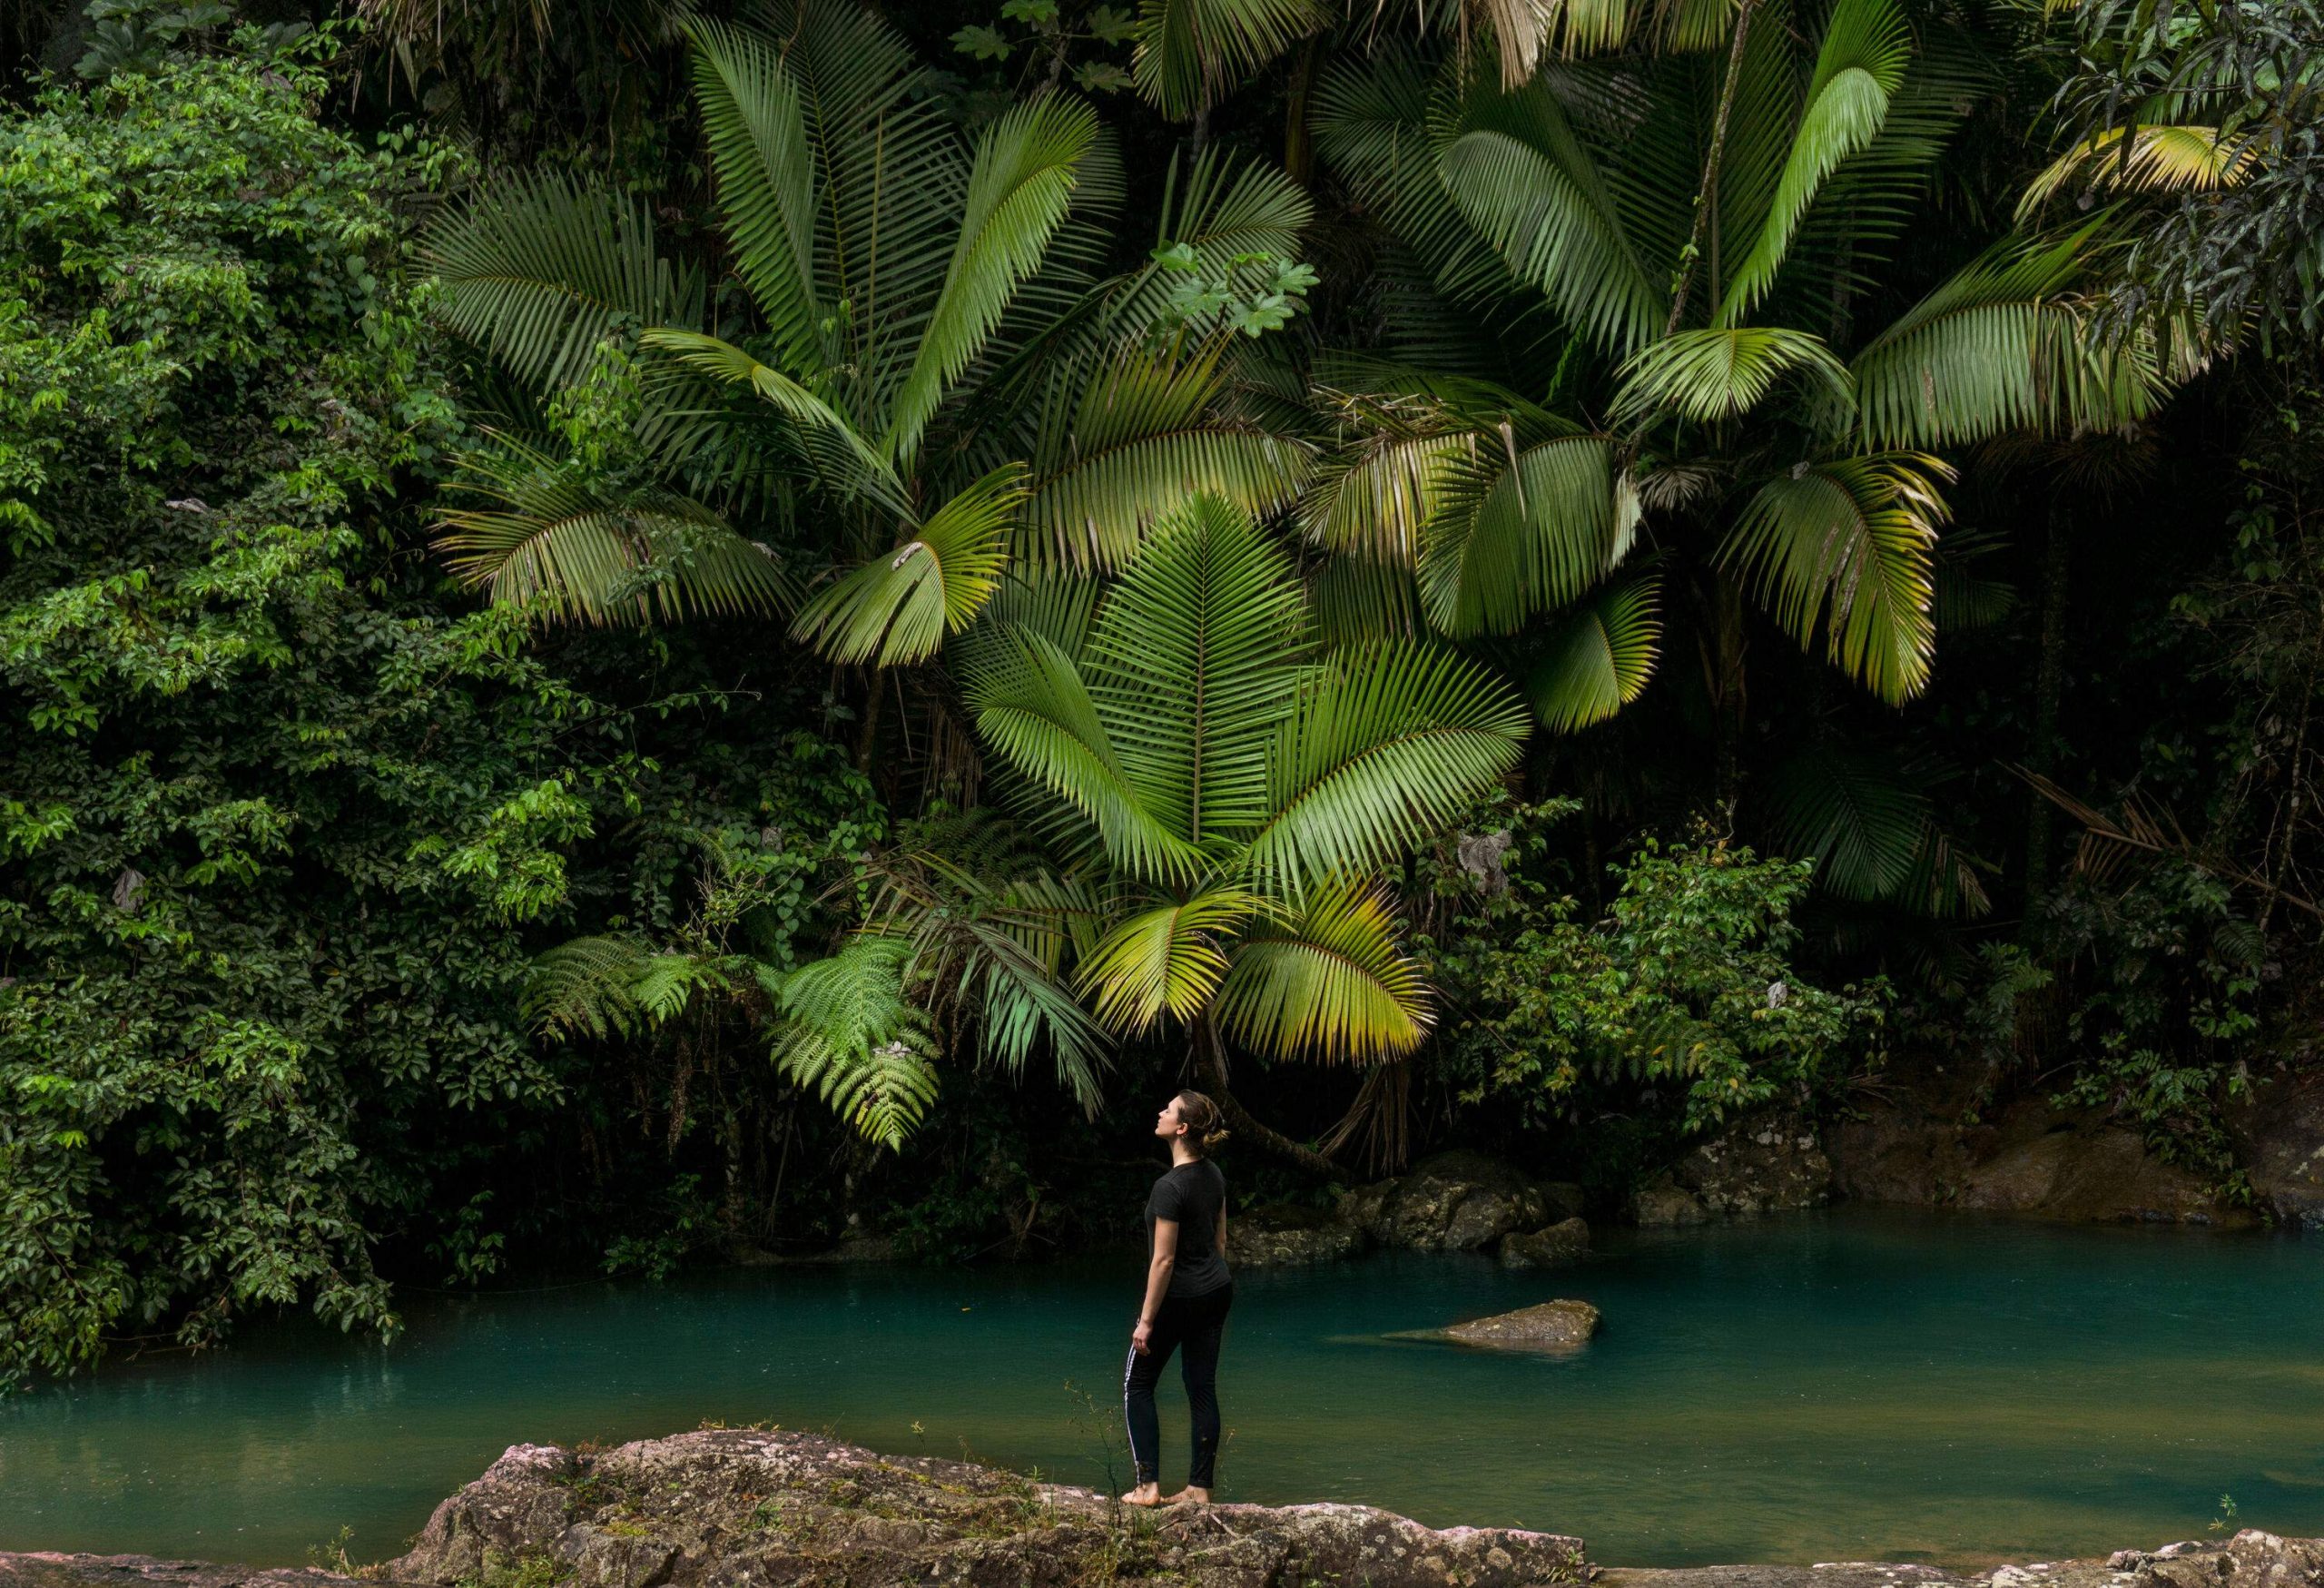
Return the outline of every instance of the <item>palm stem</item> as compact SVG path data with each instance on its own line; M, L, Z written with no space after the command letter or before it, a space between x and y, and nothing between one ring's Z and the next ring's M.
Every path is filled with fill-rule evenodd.
M1343 1172L1330 1158L1279 1132L1253 1117L1229 1091L1224 1060L1224 1045L1213 1013L1206 1011L1192 1025L1191 1046L1196 1076L1232 1131L1242 1133L1268 1151L1317 1176L1329 1177Z
M1718 184L1730 116L1739 81L1746 43L1757 0L1741 0L1720 98L1718 104L1689 240L1681 255L1679 275L1673 288L1671 305L1664 333L1667 338L1680 328L1702 250L1705 230L1717 205Z

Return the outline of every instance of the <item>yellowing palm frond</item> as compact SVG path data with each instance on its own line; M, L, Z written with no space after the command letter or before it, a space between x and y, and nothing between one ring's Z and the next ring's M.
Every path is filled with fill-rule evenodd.
M1226 942L1271 908L1259 895L1240 887L1206 889L1187 900L1157 906L1128 916L1109 931L1081 965L1078 979L1082 988L1094 995L1096 1015L1118 1031L1133 1035L1147 1031L1166 1013L1183 1021L1194 1019L1212 1001L1228 967Z
M1373 1060L1408 1052L1424 1038L1433 1021L1427 979L1402 943L1402 926L1383 888L1335 882L1312 889L1295 915L1251 928L1232 952L1217 1000L1221 1023L1236 1039L1275 1059L1333 1063Z

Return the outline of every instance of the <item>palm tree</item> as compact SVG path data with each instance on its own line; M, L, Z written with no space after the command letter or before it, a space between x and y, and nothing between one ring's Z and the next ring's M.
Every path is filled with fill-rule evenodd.
M1329 1159L1249 1117L1227 1090L1227 1042L1270 1060L1363 1064L1410 1051L1432 1023L1429 989L1403 942L1403 923L1383 872L1443 831L1515 764L1528 727L1521 702L1489 671L1443 650L1404 639L1319 648L1308 599L1287 554L1231 502L1204 496L1160 524L1116 583L1062 578L1012 585L955 656L980 737L1019 782L1018 796L1051 856L1059 974L1070 976L1111 1030L1135 1037L1170 1021L1187 1031L1195 1067L1237 1127L1290 1159L1328 1172Z
M1200 488L1264 511L1288 498L1306 456L1236 408L1236 360L1215 339L1167 334L1168 285L1154 264L1105 276L1123 192L1118 158L1086 104L1051 94L1016 105L968 142L925 95L929 78L884 22L836 0L810 0L795 14L762 9L763 25L689 23L695 86L715 180L727 261L748 308L735 314L698 267L666 255L646 201L549 174L496 185L435 232L431 250L450 322L544 395L610 380L635 407L626 473L513 437L472 461L467 483L483 505L448 515L442 547L463 577L547 617L594 622L668 618L700 611L792 609L802 586L839 568L797 607L791 633L836 662L883 666L921 662L975 619L1013 554L1102 567L1132 548L1162 507ZM1209 163L1191 173L1160 223L1206 269L1256 250L1291 253L1307 201L1281 176Z
M2170 376L2152 340L2109 343L2089 337L2081 291L2102 260L2093 228L2004 238L1896 313L1876 314L1865 269L1900 237L1974 87L1974 56L1938 35L1918 46L1896 0L1844 0L1798 15L1781 0L1744 0L1710 49L1562 63L1511 89L1454 58L1433 65L1406 52L1337 69L1319 90L1318 145L1385 234L1384 261L1397 286L1382 354L1325 364L1318 378L1343 440L1304 507L1305 533L1370 594L1364 605L1522 657L1538 715L1561 733L1605 720L1640 695L1662 656L1665 611L1691 611L1716 731L1718 790L1733 798L1744 714L1745 603L1754 597L1795 641L1891 705L1925 689L1934 664L1950 451L2008 432L2058 432L2117 424L2152 411ZM1971 904L1982 895L1945 847L1931 808L1892 775L1886 799L1791 779L1825 814L1821 851L1875 857L1849 879L1857 889Z

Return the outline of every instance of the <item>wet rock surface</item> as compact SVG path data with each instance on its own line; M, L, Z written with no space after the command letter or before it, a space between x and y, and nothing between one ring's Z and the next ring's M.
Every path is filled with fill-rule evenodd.
M1925 1565L1872 1563L1829 1563L1808 1566L1744 1565L1677 1569L1610 1568L1592 1573L1597 1588L2324 1588L2324 1540L2287 1539L2256 1530L2245 1530L2226 1540L2179 1543L2152 1551L2122 1551L2103 1559L2010 1564L1982 1572L1953 1572Z
M1633 1222L1642 1228L1667 1228L1707 1223L1710 1212L1692 1191L1677 1184L1672 1177L1664 1175L1640 1186L1631 1198L1630 1211Z
M1456 1324L1439 1329L1403 1332L1390 1337L1438 1341L1482 1347L1561 1354L1578 1351L1596 1334L1601 1319L1598 1308L1580 1300L1556 1299L1512 1311Z
M1693 1195L1708 1212L1732 1215L1762 1213L1821 1206L1830 1199L1834 1170L1813 1126L1796 1113L1776 1112L1748 1117L1699 1146L1672 1170L1672 1181Z
M1370 1238L1364 1227L1339 1219L1326 1210L1288 1204L1275 1204L1252 1209L1229 1218L1227 1255L1230 1267L1280 1267L1338 1259L1359 1255L1370 1247Z
M715 1429L591 1454L520 1445L436 1511L413 1552L383 1569L397 1583L488 1587L516 1562L581 1588L681 1588L773 1584L851 1588L933 1583L975 1588L1059 1588L1087 1583L1188 1584L1193 1588L1304 1588L1310 1583L1397 1588L1509 1588L1584 1580L1580 1540L1509 1528L1430 1529L1391 1513L1348 1504L1184 1506L1147 1512L1119 1506L1104 1495L956 1461L885 1456L815 1435Z
M2227 1110L2228 1125L2256 1197L2284 1226L2324 1235L2324 1070L2310 1069L2262 1078L2254 1084L2248 1098Z
M251 1568L135 1556L0 1552L0 1588L896 1588L926 1583L970 1588L1518 1588L1594 1583L1600 1588L2324 1588L2324 1540L2288 1539L2256 1530L2113 1555L1957 1572L1920 1564L1871 1563L1606 1569L1587 1564L1579 1538L1501 1527L1431 1529L1393 1514L1353 1504L1216 1505L1133 1513L1088 1490L1050 1485L971 1464L921 1457L887 1457L825 1437L774 1431L709 1430L591 1453L520 1445L438 1507L410 1554L350 1576L316 1569Z
M2201 1177L2150 1154L2137 1133L2098 1114L2059 1111L2043 1097L2021 1097L1983 1124L1963 1129L1964 1089L1946 1087L1940 1077L1904 1087L1826 1133L1837 1188L1846 1198L1861 1202L1946 1207L2088 1222L2172 1223L2228 1228L2251 1225L2258 1216L2222 1200Z
M1591 1231L1581 1217L1570 1217L1537 1231L1512 1233L1502 1239L1499 1254L1502 1267L1515 1268L1542 1267L1572 1261L1589 1253Z
M1551 1220L1550 1193L1515 1168L1477 1152L1457 1149L1422 1159L1406 1175L1349 1190L1339 1199L1338 1217L1379 1245L1428 1251L1479 1249L1489 1247L1513 1230L1537 1228Z

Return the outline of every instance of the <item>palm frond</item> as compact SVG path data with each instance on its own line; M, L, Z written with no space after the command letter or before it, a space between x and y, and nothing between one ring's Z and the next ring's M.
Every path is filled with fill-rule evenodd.
M1659 330L1666 309L1664 291L1650 278L1624 229L1612 190L1547 85L1537 81L1513 94L1494 94L1473 88L1461 100L1461 119L1438 133L1437 172L1455 208L1502 258L1512 275L1539 289L1566 321L1604 350L1627 354Z
M1910 698L1925 686L1934 664L1935 627L1931 616L1933 553L1938 528L1949 514L1938 488L1953 476L1948 465L1925 455L1897 451L1801 465L1763 485L1747 506L1719 554L1726 566L1757 572L1759 593L1783 626L1807 649L1822 628L1829 659L1890 705Z
M1165 883L1193 874L1201 857L1177 833L1147 809L1115 746L1076 660L1042 634L1002 627L960 656L963 690L981 735L1020 775L1054 795L1096 829L1113 863L1132 876Z
M2090 191L2101 193L2122 192L2177 192L2212 191L2239 184L2249 176L2256 162L2257 150L2249 138L2224 133L2217 126L2143 124L2106 128L2062 154L2030 182L2017 207L2018 220L2027 220L2071 183L2086 175Z
M1205 890L1188 898L1130 914L1110 930L1081 964L1078 983L1093 999L1096 1014L1116 1031L1133 1035L1147 1031L1166 1014L1183 1021L1191 1021L1210 1003L1228 969L1227 944L1246 923L1268 912L1267 902L1246 888L1222 887Z
M1195 848L1255 828L1267 814L1267 750L1296 699L1301 676L1296 661L1305 626L1305 598L1288 559L1240 508L1205 496L1167 519L1103 604L1083 659L1098 713L1145 810Z
M1237 1041L1274 1059L1327 1062L1373 1062L1408 1052L1424 1038L1433 1022L1428 980L1401 941L1401 923L1384 889L1337 883L1311 889L1299 911L1289 918L1255 926L1233 950L1217 995L1220 1022Z
M1853 400L1848 371L1816 335L1784 327L1754 327L1684 329L1646 345L1625 364L1613 410L1617 419L1636 420L1668 412L1704 424L1736 418L1756 408L1780 378L1798 373L1822 384L1827 393L1844 403Z
M1024 466L1007 463L968 487L931 514L901 548L854 568L813 599L800 612L793 635L837 662L888 666L925 660L940 647L946 636L965 630L1000 587L1010 524L1028 494Z
M487 349L519 378L541 389L570 384L584 372L600 343L624 328L697 324L705 294L699 270L675 265L661 255L651 208L640 198L615 195L566 176L511 176L491 186L429 231L422 257L442 285L444 318L458 333Z
M1423 601L1435 627L1453 638L1513 632L1536 615L1574 601L1610 569L1626 529L1631 498L1621 488L1612 442L1600 435L1570 435L1514 453L1514 433L1506 429L1480 438L1472 478L1425 527L1418 571Z
M1769 291L1804 214L1841 162L1866 148L1881 131L1910 57L1910 34L1896 0L1837 0L1827 19L1805 109L1794 133L1763 223L1728 282L1714 323L1724 326L1750 312Z
M2160 399L2151 348L2088 335L2075 304L2063 295L2085 270L2093 230L2087 228L2052 243L2015 242L2000 246L1945 281L1874 339L1851 360L1862 429L1872 444L1884 447L1958 445L2014 429L2047 433L2108 427L2148 415Z
M653 486L611 491L589 474L504 437L493 448L466 456L452 490L489 505L445 510L434 544L461 582L486 589L493 604L519 607L543 620L598 625L675 620L688 616L787 612L795 603L796 587L770 550L736 534L712 508Z
M1187 118L1207 107L1231 87L1281 54L1291 44L1326 25L1330 15L1314 0L1140 0L1132 77L1140 94L1172 117Z
M994 331L1018 287L1037 270L1071 201L1078 168L1098 141L1098 120L1088 106L1059 97L1043 97L1018 105L990 126L979 141L958 235L945 276L906 376L891 409L881 450L899 461L913 456L931 415Z
M1124 350L1086 388L1069 427L1058 427L1049 471L1034 492L1024 518L1037 554L1074 567L1097 572L1119 567L1134 555L1157 517L1199 496L1212 496L1252 513L1271 513L1291 500L1306 472L1307 451L1299 441L1216 417L1212 411L1223 388L1217 346L1185 359L1134 348Z
M1472 662L1436 648L1390 640L1345 649L1317 664L1269 757L1268 818L1244 853L1250 872L1296 892L1336 875L1370 874L1438 835L1516 764L1531 724L1525 707L1505 683Z
M793 374L821 375L832 362L823 300L817 282L817 185L815 163L799 90L771 41L710 21L697 18L686 30L694 47L694 79L735 269L750 290Z
M1526 690L1542 724L1552 733L1571 733L1609 718L1637 698L1650 679L1659 656L1660 575L1652 572L1601 591L1559 620L1549 635L1544 650L1530 677Z
M849 419L789 376L722 339L703 333L657 329L644 333L641 345L669 356L686 368L720 383L745 386L801 430L795 438L804 454L816 461L829 488L842 496L865 495L893 511L905 511L906 490L888 459L864 439Z
M1892 760L1822 745L1792 757L1777 768L1768 780L1768 804L1777 850L1790 857L1816 862L1818 883L1840 897L1861 902L1893 901L1904 893L1922 852L1934 813L1926 796L1903 776Z

